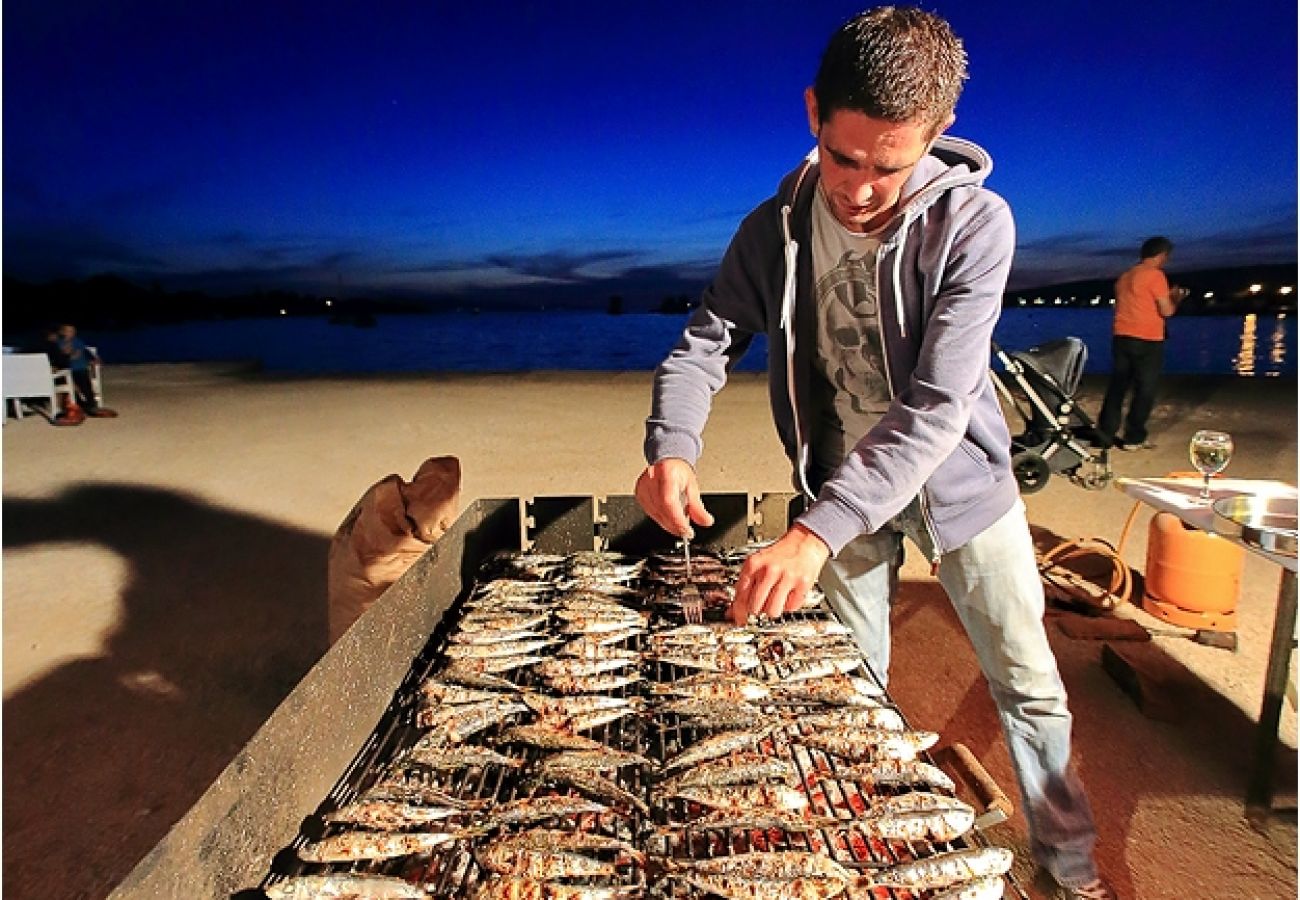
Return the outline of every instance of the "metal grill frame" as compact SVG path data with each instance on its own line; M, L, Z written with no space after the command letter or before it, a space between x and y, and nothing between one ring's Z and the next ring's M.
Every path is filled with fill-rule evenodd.
M599 548L641 556L671 548L674 539L647 518L631 496L487 499L471 503L452 526L312 668L193 807L112 893L109 899L261 896L250 889L261 882L273 857L293 844L322 802L345 785L352 786L389 753L400 719L392 710L394 696L410 697L430 666L420 658L440 642L432 639L453 607L465 598L483 560L493 553L530 550L557 554ZM696 531L699 545L733 546L777 538L786 531L800 501L794 494L715 493L703 497L716 519L714 526Z
M358 748L365 748L430 635L472 582L480 561L493 552L528 550L566 552L601 547L646 553L670 547L673 539L641 513L631 495L483 498L468 504L453 525L312 668L183 818L109 896L114 900L232 896L259 883L271 858L292 842L304 821L359 759ZM775 538L786 531L791 494L752 495L732 492L705 495L710 508L726 512L712 528L699 530L700 543Z

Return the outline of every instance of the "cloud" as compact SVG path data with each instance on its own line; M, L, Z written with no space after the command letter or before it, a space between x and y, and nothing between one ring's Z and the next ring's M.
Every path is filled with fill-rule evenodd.
M128 243L105 236L99 229L89 226L76 226L62 229L5 230L3 241L6 273L38 282L66 277L79 278L109 270L130 269L157 269L166 267L166 261L159 256L142 251Z
M1187 258L1215 260L1213 265L1228 265L1246 263L1289 262L1294 260L1297 247L1297 231L1295 218L1279 218L1239 229L1227 229L1201 236L1175 242L1175 261L1180 268L1187 268Z
M1072 281L1113 278L1134 262L1143 236L1121 242L1115 235L1081 231L1056 234L1019 243L1008 287L1017 290ZM1174 234L1175 251L1169 269L1173 272L1274 263L1294 262L1296 253L1297 231L1294 218L1282 213L1238 228L1225 228L1183 237Z
M1069 281L1112 276L1122 268L1125 262L1133 257L1133 247L1116 245L1113 236L1092 232L1067 232L1019 243L1007 287L1014 290Z
M432 288L450 290L465 290L477 287L503 287L541 284L574 285L607 282L637 267L630 265L643 255L640 251L625 249L586 252L550 251L530 254L516 253L497 253L476 257L401 264L381 268L388 276L385 281L413 283L412 276L435 276L427 283Z
M556 281L574 281L605 278L626 270L627 264L641 256L637 251L625 250L612 250L577 254L564 251L555 251L536 254L492 254L485 257L485 262L492 266L508 270L522 275ZM606 267L606 275L599 274L602 267ZM612 263L614 271L608 271Z

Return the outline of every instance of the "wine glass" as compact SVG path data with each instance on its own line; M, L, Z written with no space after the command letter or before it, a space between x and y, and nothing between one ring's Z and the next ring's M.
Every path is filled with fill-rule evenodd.
M1202 502L1208 502L1211 498L1209 487L1211 477L1225 469L1231 458L1234 447L1232 438L1228 433L1214 430L1199 430L1192 437L1189 446L1189 454L1192 465L1202 474L1204 482L1199 495Z

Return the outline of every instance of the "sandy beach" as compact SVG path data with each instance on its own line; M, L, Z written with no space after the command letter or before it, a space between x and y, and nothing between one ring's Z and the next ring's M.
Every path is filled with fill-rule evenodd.
M3 893L10 898L103 898L191 806L325 649L325 564L330 536L360 494L390 472L409 477L427 456L451 454L462 460L462 503L483 497L627 494L641 467L642 422L649 404L650 373L286 378L264 375L245 365L110 366L105 399L122 417L55 429L36 416L7 421L3 435ZM1277 898L1296 896L1296 721L1294 708L1284 709L1274 811L1248 816L1243 805L1279 581L1278 567L1251 554L1244 560L1236 653L1161 634L1152 644L1183 671L1170 721L1147 717L1100 667L1101 641L1068 638L1055 620L1048 627L1075 714L1076 761L1096 810L1101 865L1124 898L1218 897ZM913 555L898 604L891 691L912 721L970 747L1019 804L994 709L960 626L935 581ZM1228 475L1296 481L1296 383L1291 379L1171 378L1151 423L1156 450L1114 455L1119 475L1158 475L1187 469L1186 440L1199 427L1231 431L1238 447ZM786 492L790 475L770 423L763 376L738 375L716 401L699 470L704 491ZM1025 501L1040 533L1116 541L1135 503L1115 488L1091 493L1059 477ZM1024 819L1019 813L988 836L1018 851L1020 875L1035 897L1051 897L1028 863ZM1139 572L1145 563L1148 510L1141 509L1121 551ZM1090 377L1079 397L1095 415L1104 384ZM1120 613L1154 628L1160 622L1128 606Z

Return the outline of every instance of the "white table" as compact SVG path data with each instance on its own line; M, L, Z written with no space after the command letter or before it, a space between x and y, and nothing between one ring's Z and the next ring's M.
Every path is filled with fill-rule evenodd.
M1248 806L1270 806L1272 801L1278 726L1285 695L1291 652L1294 646L1297 615L1297 558L1270 552L1234 537L1224 537L1252 553L1274 562L1281 567L1279 594L1269 654L1254 757L1248 780L1246 802ZM1159 510L1172 513L1189 526L1215 534L1213 509L1200 499L1201 478L1171 477L1161 478L1118 478L1115 485L1126 494ZM1210 482L1212 499L1244 494L1296 497L1296 486L1270 480L1214 479Z

